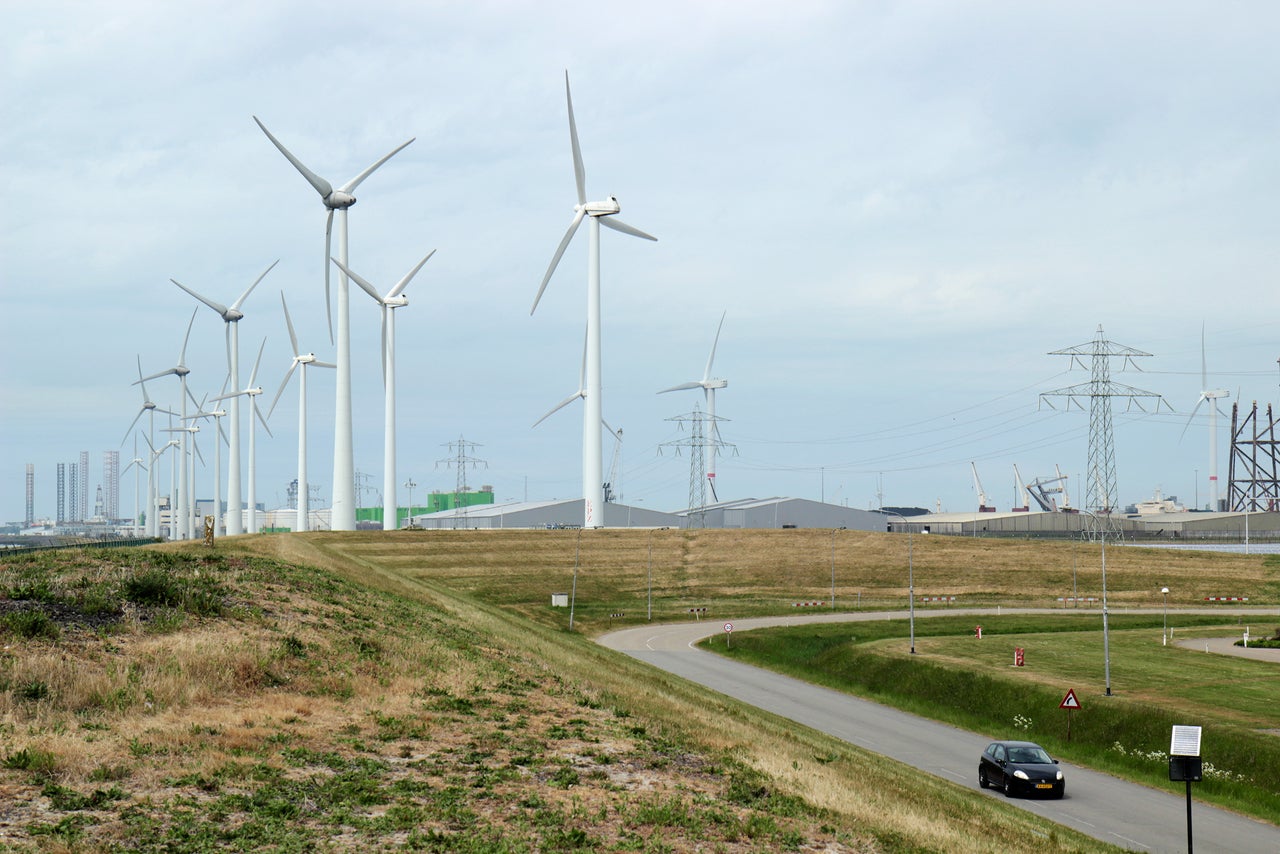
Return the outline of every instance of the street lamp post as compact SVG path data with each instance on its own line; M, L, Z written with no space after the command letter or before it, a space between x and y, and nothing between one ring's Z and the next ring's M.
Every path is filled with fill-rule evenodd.
M573 632L574 624L574 615L576 604L576 587L580 558L580 547L582 528L578 527L575 549L575 562L572 585L571 600L571 606L569 622L569 630Z
M831 535L831 609L835 610L835 535L840 530L845 530L847 526L841 526L832 530Z
M1167 646L1168 636L1167 605L1168 600L1169 588L1164 586L1161 591L1164 598L1164 622L1163 639L1162 644Z
M909 585L909 615L910 637L910 654L916 654L914 624L914 606L913 553L913 546L912 531L909 526L910 524L907 519L898 513L883 511L887 515L895 516L903 521L907 529L908 539Z
M653 566L652 555L652 538L655 530L668 530L668 527L662 527L657 529L650 528L648 538L648 581L647 585L648 595L648 620L652 621L652 570Z
M411 525L412 523L413 507L414 509L412 491L417 485L411 477L404 485L409 490L409 503L407 511L407 519ZM384 520L384 529L389 530L388 525L394 527L398 527L398 518L391 520Z
M1108 612L1106 580L1106 525L1098 524L1098 529L1101 546L1102 615L1103 619L1104 662L1105 696L1112 696L1110 670ZM1082 512L1094 519L1095 523L1099 522L1096 513L1082 509Z

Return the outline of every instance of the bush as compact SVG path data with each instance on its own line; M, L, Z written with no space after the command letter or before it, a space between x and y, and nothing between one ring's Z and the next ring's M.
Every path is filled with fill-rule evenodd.
M23 638L30 639L43 638L55 641L60 635L59 627L47 614L40 610L33 609L10 612L4 616L0 623L7 630Z

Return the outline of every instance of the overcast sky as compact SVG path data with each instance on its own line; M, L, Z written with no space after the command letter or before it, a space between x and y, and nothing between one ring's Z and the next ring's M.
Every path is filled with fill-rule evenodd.
M504 2L10 2L4 5L0 178L8 196L1 230L0 521L23 519L25 463L36 465L36 518L56 514L55 467L89 451L91 504L106 449L133 458L138 357L146 374L175 365L192 310L198 307L186 360L195 397L217 394L227 373L222 320L169 282L171 278L228 305L271 263L281 261L246 302L240 328L242 379L266 338L259 380L268 406L292 359L280 304L285 292L303 349L332 360L323 300L324 209L317 195L252 122L255 114L306 164L338 186L411 136L417 139L360 186L350 216L350 265L385 292L430 249L439 250L405 292L411 304L398 312L399 482L416 481L415 497L456 486L447 442L475 441L469 485L493 484L498 501L581 496L581 403L530 425L577 386L585 319L586 231L580 232L531 318L530 305L576 201L563 85L569 71L590 199L617 195L625 221L658 237L657 244L603 231L604 415L623 435L621 488L624 502L669 511L688 504L690 454L663 444L690 438L670 418L692 412L702 392L655 393L701 376L721 314L727 311L713 372L730 382L717 398L725 456L717 463L720 498L801 496L858 506L913 505L968 511L978 503L969 464L976 461L989 501L1004 510L1014 501L1013 465L1029 480L1063 469L1082 504L1089 415L1044 408L1038 395L1090 379L1053 350L1090 342L1101 324L1109 340L1154 354L1114 380L1162 394L1177 414L1128 414L1117 400L1115 442L1120 502L1142 501L1159 488L1189 504L1208 502L1209 434L1205 408L1187 423L1201 389L1201 329L1211 386L1264 406L1277 399L1280 313L1276 203L1280 195L1280 7L1266 2ZM378 307L351 288L356 469L370 476L362 505L380 506L383 450ZM258 444L258 498L279 507L296 472L297 392L287 390ZM310 476L328 506L332 485L333 375L313 370L309 387ZM204 432L197 494L213 494L211 432ZM1230 418L1219 418L1219 473L1226 494ZM157 404L178 406L177 381L147 383ZM121 513L133 514L133 473L122 478Z

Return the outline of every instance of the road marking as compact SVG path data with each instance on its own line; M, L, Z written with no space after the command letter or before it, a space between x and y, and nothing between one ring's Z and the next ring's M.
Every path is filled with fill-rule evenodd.
M953 771L949 769L940 767L939 770L956 778L967 782L969 778L965 774Z
M1141 843L1128 837L1126 837L1120 834L1112 832L1111 835L1129 844L1134 847L1140 848L1144 850L1151 850L1150 846Z

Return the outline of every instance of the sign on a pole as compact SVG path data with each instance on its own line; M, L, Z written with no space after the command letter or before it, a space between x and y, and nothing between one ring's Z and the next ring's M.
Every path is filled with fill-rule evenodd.
M1080 709L1081 705L1078 700L1074 692L1074 689L1069 689L1065 697L1061 702L1059 707L1062 709Z
M1169 752L1171 756L1200 756L1202 727L1198 726L1174 725L1172 729L1171 747Z
M731 633L733 630L733 624L730 622L726 622L724 625L724 631L727 633Z

